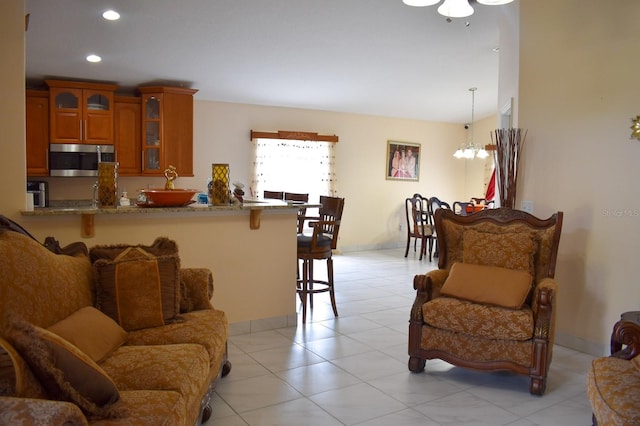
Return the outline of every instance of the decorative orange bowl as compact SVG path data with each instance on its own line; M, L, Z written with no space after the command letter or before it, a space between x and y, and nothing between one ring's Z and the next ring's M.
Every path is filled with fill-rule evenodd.
M194 202L191 198L200 191L191 189L175 189L171 190L159 189L141 189L137 201L137 205L141 207L179 207L188 205Z

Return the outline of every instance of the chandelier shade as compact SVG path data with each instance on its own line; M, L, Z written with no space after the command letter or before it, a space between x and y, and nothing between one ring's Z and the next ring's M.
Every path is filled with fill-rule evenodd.
M438 13L448 18L462 18L470 16L474 13L474 8L470 5L469 0L444 0L442 4L437 8ZM409 6L421 7L434 5L440 3L440 0L403 0L403 3ZM477 3L484 5L489 5L491 6L508 4L515 0L476 0Z
M469 4L468 0L445 0L442 5L439 6L437 10L441 15L452 18L461 18L470 16L474 13L474 9Z

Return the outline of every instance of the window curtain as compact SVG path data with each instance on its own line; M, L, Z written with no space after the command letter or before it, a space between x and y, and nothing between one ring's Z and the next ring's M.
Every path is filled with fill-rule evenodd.
M337 184L335 172L335 160L334 149L335 143L329 142L276 139L252 139L254 164L249 194L254 198L262 198L263 190L302 193L309 193L309 202L318 202L320 195L337 196Z

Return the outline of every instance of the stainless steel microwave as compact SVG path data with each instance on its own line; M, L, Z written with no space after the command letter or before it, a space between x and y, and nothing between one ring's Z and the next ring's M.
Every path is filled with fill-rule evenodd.
M97 176L99 162L116 162L115 150L113 145L62 144L49 144L49 164L50 176L61 176L65 177L82 176Z

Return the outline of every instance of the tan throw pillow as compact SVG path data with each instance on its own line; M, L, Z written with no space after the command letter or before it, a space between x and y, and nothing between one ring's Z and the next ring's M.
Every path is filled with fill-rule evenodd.
M453 263L448 276L441 290L441 294L447 296L483 304L515 309L520 309L526 300L531 287L531 275L527 272L497 267L460 263Z
M77 311L68 317L49 327L48 330L63 338L74 345L98 363L102 361L125 342L127 337L127 332L112 319L94 307L88 306Z
M114 320L127 331L160 326L169 322L179 314L180 304L180 262L177 255L155 256L139 247L129 247L113 260L100 259L93 264L96 287L96 304L99 309Z
M534 271L534 257L537 250L537 244L532 233L495 233L481 232L470 229L464 231L463 236L463 263L500 267L528 272L533 275Z
M116 404L120 397L117 387L106 373L88 356L73 345L57 335L46 330L23 321L14 321L10 329L10 339L16 348L25 359L34 373L45 388L51 399L70 401L79 406L87 415L107 418L120 417L123 413L120 404Z

